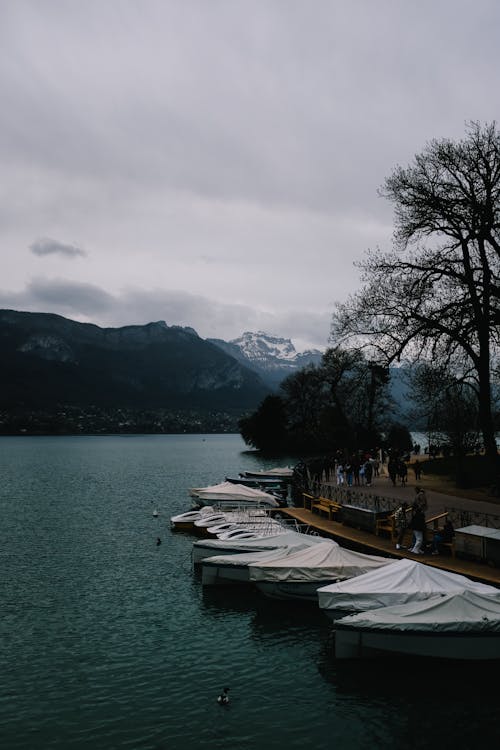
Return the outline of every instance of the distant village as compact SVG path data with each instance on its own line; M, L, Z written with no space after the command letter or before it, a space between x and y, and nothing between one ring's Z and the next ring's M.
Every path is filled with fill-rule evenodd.
M240 414L233 414L223 411L204 412L188 411L113 409L97 407L80 408L69 406L53 411L42 411L19 410L15 412L0 411L0 435L81 435L104 434L168 434L191 433L237 433Z

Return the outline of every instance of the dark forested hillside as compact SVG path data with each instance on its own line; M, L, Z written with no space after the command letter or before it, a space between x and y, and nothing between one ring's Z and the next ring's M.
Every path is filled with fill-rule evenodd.
M194 330L158 322L145 325L107 328L72 321L58 315L0 310L0 406L1 410L24 409L49 409L61 404L81 407L96 405L102 408L167 409L246 409L255 407L269 391L258 376L219 348L199 337Z

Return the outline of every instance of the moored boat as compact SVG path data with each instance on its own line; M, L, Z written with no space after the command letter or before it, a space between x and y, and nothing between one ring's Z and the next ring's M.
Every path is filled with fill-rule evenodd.
M355 577L391 564L391 560L387 558L353 551L342 547L332 540L325 540L320 543L282 557L252 563L249 567L249 579L256 584L257 588L269 597L283 599L295 599L317 603L317 589L328 584Z
M271 469L255 471L246 470L241 473L246 477L253 478L278 478L284 481L291 481L294 473L294 469L290 467L276 467Z
M280 500L272 494L255 488L229 482L224 482L216 485L198 488L190 488L190 494L198 506L203 506L216 504L221 508L264 507L276 508L280 507Z
M222 585L239 585L250 584L249 575L249 564L256 562L260 562L282 556L291 551L297 549L296 547L289 547L283 546L272 550L245 552L233 554L217 555L203 559L201 563L202 580L202 584L207 586Z
M404 558L379 569L354 578L329 585L318 589L318 600L320 608L332 619L338 619L340 611L344 614L363 612L383 607L425 600L437 595L445 595L468 589L478 594L492 597L500 601L500 588L473 581L467 577Z
M339 659L370 658L391 655L460 660L500 660L500 601L469 589L440 596L434 596L424 601L416 601L347 616L334 621L335 639L335 657Z
M247 477L243 475L239 475L238 477L225 476L225 481L234 484L240 484L246 486L253 487L258 489L269 490L283 491L284 487L285 481L279 478L263 477Z
M204 517L207 517L215 514L214 507L207 506L202 508L185 512L175 515L170 518L170 524L172 529L177 530L192 531L195 522Z
M282 532L273 535L261 536L255 539L237 540L207 539L201 539L193 543L192 552L192 561L194 566L199 565L203 559L211 556L233 554L256 551L266 551L290 545L300 544L306 546L324 541L321 537L312 535L304 534L283 528Z

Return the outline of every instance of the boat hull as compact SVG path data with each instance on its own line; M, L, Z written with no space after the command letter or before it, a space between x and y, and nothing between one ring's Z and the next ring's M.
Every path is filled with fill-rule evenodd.
M444 659L473 661L496 660L500 659L500 638L498 634L476 634L452 633L442 634L414 632L409 631L401 632L388 631L380 632L341 627L336 627L335 632L335 658L341 659L379 658L390 655L399 656L426 657Z
M234 566L211 564L205 561L202 564L202 585L207 586L250 585L248 565Z
M317 581L306 581L302 582L284 581L254 581L256 587L265 595L270 598L284 600L297 600L310 602L317 605L318 601L317 589L322 586L326 586L333 582L331 578Z

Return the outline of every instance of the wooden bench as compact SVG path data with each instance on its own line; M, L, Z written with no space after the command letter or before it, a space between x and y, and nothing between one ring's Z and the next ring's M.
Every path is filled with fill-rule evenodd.
M303 492L302 494L303 498L303 507L308 510L312 511L312 507L314 503L318 500L318 498L308 493Z
M319 497L312 503L311 512L317 512L320 516L323 512L327 516L329 521L333 520L335 515L340 511L342 506L335 501L324 497Z
M393 513L383 518L378 518L376 521L375 533L377 536L381 535L388 533L391 539L394 540L397 536L397 532L395 526L395 514Z

